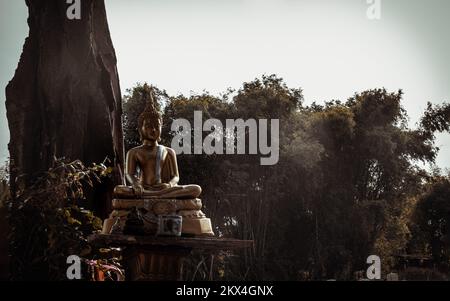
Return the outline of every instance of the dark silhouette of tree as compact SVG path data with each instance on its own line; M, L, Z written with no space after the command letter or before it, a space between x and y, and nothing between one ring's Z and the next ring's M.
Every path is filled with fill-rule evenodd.
M450 256L450 180L446 177L435 177L429 188L420 199L415 208L415 216L414 214L416 228L415 239L416 247L420 244L423 246L421 251L428 255L432 256L433 260L436 264L444 264L448 267Z

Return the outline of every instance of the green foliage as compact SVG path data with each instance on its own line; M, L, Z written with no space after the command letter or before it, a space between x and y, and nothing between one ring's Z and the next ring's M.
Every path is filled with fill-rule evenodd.
M302 89L290 89L281 78L271 74L244 84L232 98L231 93L218 97L205 93L198 95L168 97L164 107L162 143L170 146L173 135L170 128L173 119L184 118L193 123L194 110L202 110L204 118L230 119L280 119L280 160L276 166L261 166L257 155L178 155L182 183L197 183L203 187L202 198L207 215L212 218L216 234L221 236L255 240L254 248L241 251L235 255L224 253L214 259L215 270L210 271L209 259L197 256L198 262L191 262L185 273L192 279L250 280L337 279L352 279L355 272L367 269L366 259L369 255L378 254L382 257L385 273L396 265L396 255L409 251L411 239L416 225L412 217L417 201L425 188L424 183L435 177L417 166L416 162L433 163L438 151L435 145L434 132L448 130L448 105L434 107L430 104L418 129L410 129L407 125L408 116L401 105L403 91L390 93L383 89L375 89L356 94L346 102L334 101L307 106L303 104ZM125 132L135 130L125 123ZM445 214L445 208L441 206L438 213ZM131 112L132 103L124 113ZM141 104L132 109L141 110ZM124 116L131 120L135 115Z
M93 251L87 240L88 235L101 230L102 222L99 218L95 217L91 211L85 210L78 206L85 198L84 192L86 187L92 187L101 181L101 177L107 177L111 170L102 164L86 167L79 161L67 163L59 159L50 170L44 174L37 177L33 185L25 187L18 191L15 198L8 201L9 213L8 220L11 227L11 232L9 236L12 274L11 279L16 280L34 280L38 279L59 280L66 280L67 256L76 255L83 257L91 256Z
M436 264L443 264L449 267L450 263L450 179L446 177L436 177L429 185L428 189L420 199L417 204L414 212L415 238L412 244L416 251L420 250L426 254L431 256Z
M439 132L445 132L450 130L450 105L446 103L442 105L438 105L434 107L431 103L427 103L427 109L424 114L421 120L421 125L423 130L430 133Z
M238 91L238 95L233 99L239 117L246 119L250 118L263 119L284 118L290 116L291 113L300 108L303 99L302 90L300 89L289 89L282 79L272 75L268 76L264 74L261 79L255 79L254 81L244 83L242 88Z

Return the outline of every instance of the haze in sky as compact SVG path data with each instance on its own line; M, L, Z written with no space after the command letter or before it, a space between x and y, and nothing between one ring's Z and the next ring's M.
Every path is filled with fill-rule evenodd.
M402 88L405 93L403 104L408 112L413 127L429 102L436 103L450 102L450 17L450 0L381 0L381 20L370 20L366 14L370 5L365 0L113 0L105 0L112 39L116 50L122 93L137 82L148 82L166 90L170 95L200 93L205 90L217 95L229 87L239 89L243 83L265 74L276 74L284 79L289 87L302 87L307 104L316 101L320 103L334 99L345 100L357 92L373 88L384 87L391 92ZM27 10L24 1L0 0L0 85L3 89L13 76L28 29L26 24ZM436 164L443 168L450 168L450 134L438 135L438 145L442 148ZM9 137L4 104L0 109L0 155L3 160L8 156L7 145Z

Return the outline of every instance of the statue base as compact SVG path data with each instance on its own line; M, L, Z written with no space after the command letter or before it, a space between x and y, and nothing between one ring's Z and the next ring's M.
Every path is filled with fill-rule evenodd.
M177 215L182 217L181 235L190 236L214 236L210 219L206 217L204 213L200 209L203 207L200 199L153 199L114 199L112 203L114 210L104 222L103 227L102 234L123 234L129 214L135 208L142 211L144 216L144 220L154 220L157 216L166 215Z

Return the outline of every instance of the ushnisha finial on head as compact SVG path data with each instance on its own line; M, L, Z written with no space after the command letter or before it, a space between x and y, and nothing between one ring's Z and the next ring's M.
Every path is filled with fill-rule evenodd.
M153 88L145 84L142 96L146 103L144 111L139 115L138 120L138 130L140 137L141 142L143 142L143 134L142 129L144 125L144 122L148 124L148 126L152 126L158 129L162 123L162 116L160 112L157 108ZM158 137L157 141L160 142L160 137Z

